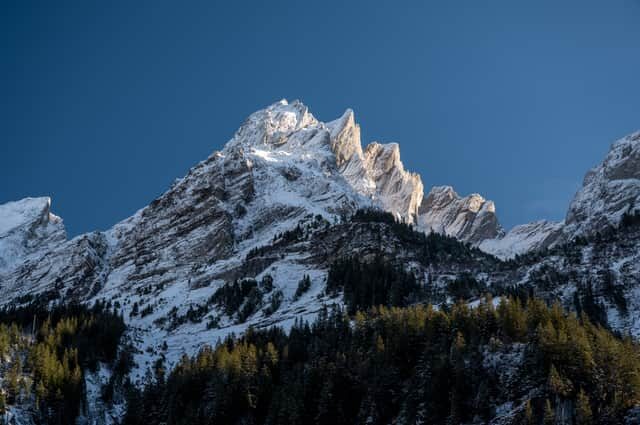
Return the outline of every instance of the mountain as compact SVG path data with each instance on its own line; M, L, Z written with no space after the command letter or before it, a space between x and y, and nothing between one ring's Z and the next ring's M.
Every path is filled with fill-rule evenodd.
M339 119L326 123L318 121L302 103L282 100L249 116L222 150L198 164L149 205L105 232L94 232L66 241L62 220L50 213L49 198L31 198L3 205L0 233L0 278L5 302L29 295L84 301L102 299L121 302L126 310L153 300L154 317L136 319L143 334L155 328L152 320L177 308L179 315L209 298L216 288L235 278L272 276L288 299L305 272L311 276L316 295L320 295L328 259L318 259L317 246L291 244L275 258L255 255L273 246L284 246L293 233L316 235L318 229L341 222L359 209L373 207L392 213L397 219L413 225L419 231L448 235L504 259L560 246L580 234L591 235L604 226L618 224L624 212L631 211L639 192L638 132L615 143L602 164L590 171L569 209L566 224L542 221L518 226L505 233L499 225L494 204L476 193L462 198L450 187L433 187L425 197L421 177L404 169L398 144L371 143L363 149L353 111L347 110ZM245 326L229 326L228 332L244 330ZM311 313L318 308L305 306L303 310Z
M213 152L150 204L106 231L89 233L67 240L61 219L51 213L49 198L30 198L0 206L0 306L15 306L36 302L52 304L75 302L108 305L123 313L126 341L133 346L131 380L142 386L147 372L161 358L169 370L185 355L192 356L204 346L233 335L277 325L289 330L297 321L321 318L328 307L335 304L358 310L378 303L405 306L409 303L451 304L460 298L473 306L488 291L498 299L514 295L561 302L564 308L588 312L599 324L640 337L638 285L640 230L633 211L640 192L639 132L616 142L602 164L588 173L562 224L543 221L518 226L505 233L499 224L494 203L477 194L461 197L450 187L433 187L425 197L422 177L403 168L398 143L372 143L363 148L353 110L348 110L338 119L325 123L317 120L301 102L280 101L250 115L220 152ZM349 270L365 267L352 261L381 265L365 281L356 280ZM100 372L86 377L93 389L106 384L110 374ZM112 409L107 415L119 416L112 408L102 407L93 398L89 410Z
M374 237L355 234L353 241L336 238L331 232L310 242L298 240L299 234L316 235L324 228L347 218L360 208L375 206L391 212L400 220L413 224L427 216L424 207L421 177L404 169L397 144L372 143L363 149L353 111L347 110L340 119L325 124L317 120L302 103L281 101L253 114L245 121L225 147L194 167L152 203L105 232L93 232L65 241L61 220L49 214L49 201L9 203L2 208L15 212L10 220L3 219L3 226L12 229L0 255L6 266L0 271L2 303L6 305L17 300L43 299L88 302L102 300L121 305L139 347L140 377L149 362L147 351L166 339L168 362L175 362L184 352L192 353L205 343L234 332L239 334L250 325L258 326L315 315L327 298L323 291L325 272L336 251L343 255L366 249L366 240ZM203 309L217 289L235 279L254 277L259 280L267 274L285 299L282 308L272 315L255 313L242 323L231 317L221 317L218 329L207 329L205 320L218 320L219 314L209 305L201 323L183 322L192 309ZM293 300L297 285L305 274L311 277L311 290L303 299ZM154 312L143 317L131 313L145 308ZM465 229L465 237L473 239L476 227ZM335 246L342 244L351 246L352 252ZM463 207L457 207L462 215L469 214Z
M63 296L82 300L159 280L168 285L186 281L191 288L207 285L218 279L239 274L240 260L252 249L268 244L280 234L317 217L331 222L351 214L359 208L376 205L408 223L445 229L460 227L455 235L465 240L481 240L483 234L494 235L496 230L485 229L496 221L489 203L479 211L475 223L467 224L474 212L475 197L470 202L447 198L436 205L423 202L423 187L420 177L405 170L401 161L398 145L373 143L362 149L359 129L350 110L337 120L325 124L316 120L304 104L282 101L251 115L224 148L193 168L164 194L134 215L105 232L96 232L65 241L55 232L57 244L40 242L43 237L35 234L32 239L15 242L14 246L39 247L26 249L33 257L26 257L24 263L3 272L3 291L11 297L47 291L56 281L67 283ZM29 217L42 215L40 205L27 203L20 232L25 238L32 233ZM16 249L2 251L3 262L17 262ZM439 208L446 208L442 225L437 225ZM57 261L62 257L77 259L70 261ZM31 282L26 288L22 281Z

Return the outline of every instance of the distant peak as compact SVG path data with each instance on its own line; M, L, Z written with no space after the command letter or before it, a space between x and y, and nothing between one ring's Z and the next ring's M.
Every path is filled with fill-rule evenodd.
M582 187L576 194L569 207L565 221L567 225L566 231L572 237L584 234L593 234L611 225L617 225L621 220L624 214L633 210L640 204L640 130L615 141L603 161L598 165L587 172L584 178Z
M41 219L50 219L56 221L60 220L60 218L50 213L51 197L28 197L17 201L13 201L0 205L0 237L9 233L17 228Z
M419 226L426 230L430 229L434 231L452 236L462 240L477 244L486 239L493 238L502 234L502 229L499 224L495 212L495 204L476 193L463 197L457 194L451 186L435 186L423 200L419 210Z

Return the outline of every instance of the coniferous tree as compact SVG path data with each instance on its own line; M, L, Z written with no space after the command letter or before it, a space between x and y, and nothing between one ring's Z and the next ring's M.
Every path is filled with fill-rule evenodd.
M577 396L576 403L576 410L575 414L576 418L576 423L579 425L592 425L592 412L589 398L581 388Z
M555 423L555 412L553 408L549 399L546 399L545 402L544 406L543 419L543 424L546 425L554 425Z
M531 404L531 400L527 400L525 404L525 408L523 414L523 424L528 425L534 425L535 423L533 414L533 410Z

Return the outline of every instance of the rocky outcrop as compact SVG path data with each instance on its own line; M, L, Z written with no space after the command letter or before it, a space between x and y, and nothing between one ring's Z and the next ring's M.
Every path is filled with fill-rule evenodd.
M582 187L575 196L570 205L566 218L566 232L569 237L592 234L597 232L609 225L617 225L625 212L632 212L640 207L640 132L636 132L619 140L613 144L603 162L589 171L585 175Z
M393 213L396 217L409 223L416 223L417 219L418 208L422 199L424 189L420 176L405 170L400 158L400 149L397 143L384 144L373 142L362 149L359 126L355 122L353 111L347 110L340 119L327 124L331 135L331 148L335 155L338 168L343 176L354 190L366 196L383 209Z
M365 167L368 171L368 176L375 186L374 200L378 200L383 208L409 223L416 223L420 204L423 198L423 185L419 174L407 172L400 160L400 149L397 143L382 144L374 142L365 147L364 158Z
M34 296L38 296L47 300L64 300L68 302L83 302L98 294L103 287L109 270L106 260L107 252L107 241L100 231L76 237L30 257L22 263L5 279L2 290L3 296L8 300Z
M423 199L419 208L418 227L427 232L435 232L454 237L466 242L477 244L486 239L491 239L503 234L495 212L494 202L486 200L479 194L472 194L462 198L449 186L433 187L429 194Z
M326 124L330 132L330 137L331 149L335 155L336 164L341 171L348 176L357 175L362 171L362 160L363 156L360 133L360 127L355 121L355 117L354 113L351 109L347 109L339 119ZM349 168L351 164L351 172L346 172Z

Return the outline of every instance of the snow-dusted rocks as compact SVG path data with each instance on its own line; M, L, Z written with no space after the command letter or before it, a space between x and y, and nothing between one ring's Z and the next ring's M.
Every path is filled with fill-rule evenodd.
M40 250L46 250L65 240L66 236L64 227L61 219L50 212L51 199L46 197L29 198L0 205L0 275L8 273L31 255Z
M427 232L433 231L455 237L463 241L477 244L486 239L491 239L501 235L502 231L496 216L494 203L484 199L480 194L472 194L462 198L449 186L433 187L429 194L422 201L419 210L418 227Z
M540 251L549 248L562 239L563 233L563 223L553 222L543 220L535 222L516 226L501 237L493 239L486 239L479 244L479 249L503 259L510 259L517 255L526 253L532 251Z
M566 231L569 237L592 234L602 229L608 225L617 225L625 212L632 212L640 207L640 132L636 132L617 141L613 144L603 162L588 172L585 177L582 186L571 203L566 218Z

